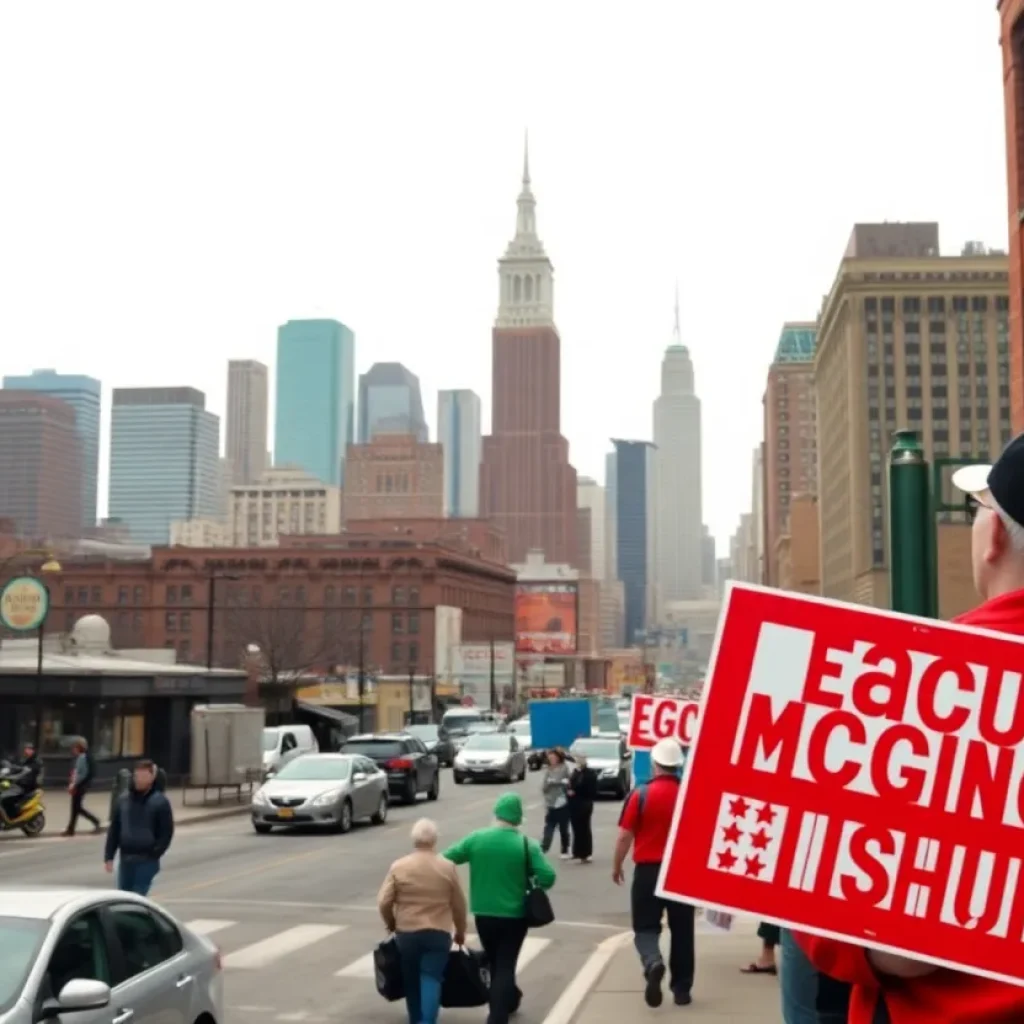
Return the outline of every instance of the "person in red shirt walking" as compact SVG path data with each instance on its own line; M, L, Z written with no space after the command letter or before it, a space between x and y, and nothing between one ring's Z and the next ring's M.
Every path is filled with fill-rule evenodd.
M1024 988L829 939L794 932L794 937L817 969L841 981L852 983L848 1024L1006 1024L1024 1020ZM1011 441L995 464L963 467L952 476L952 483L965 493L968 516L972 523L972 565L974 582L983 604L952 621L1024 637L1024 434Z
M663 1000L662 983L667 970L660 951L661 922L664 913L667 917L671 940L669 960L670 984L676 1006L690 1005L694 975L694 906L659 898L655 890L668 839L679 789L679 772L683 762L683 751L675 739L663 739L651 750L652 780L632 792L623 806L613 860L613 880L618 886L624 882L623 866L632 846L634 865L631 894L631 912L634 942L644 970L646 1004L652 1007L660 1006Z

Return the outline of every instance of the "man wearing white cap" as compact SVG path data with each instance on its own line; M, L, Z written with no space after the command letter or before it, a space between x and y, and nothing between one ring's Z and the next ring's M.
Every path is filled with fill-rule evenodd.
M656 896L656 887L679 792L679 774L683 761L683 750L675 739L667 738L658 742L651 751L652 778L649 783L634 790L624 804L614 853L613 878L616 884L622 884L624 862L632 846L634 866L631 894L631 913L635 945L643 966L645 981L645 1002L652 1007L660 1006L663 999L662 984L667 970L660 951L661 920L667 914L671 942L669 958L670 984L676 1006L690 1005L694 973L694 907L677 902L665 900Z
M849 1024L916 1024L921 1021L969 1021L973 1024L1001 1024L1024 1019L1024 988L939 967L892 954L795 932L794 937L817 969L852 986L848 1017ZM1011 441L994 465L974 465L961 468L952 477L953 484L965 493L967 517L972 524L971 551L974 584L984 603L954 620L959 623L1024 637L1024 434Z

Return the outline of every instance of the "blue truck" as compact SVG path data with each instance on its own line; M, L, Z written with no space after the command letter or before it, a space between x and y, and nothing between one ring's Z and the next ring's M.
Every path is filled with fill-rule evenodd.
M532 699L529 703L531 746L534 751L547 751L557 747L568 749L576 739L591 736L597 724L597 704L586 698Z

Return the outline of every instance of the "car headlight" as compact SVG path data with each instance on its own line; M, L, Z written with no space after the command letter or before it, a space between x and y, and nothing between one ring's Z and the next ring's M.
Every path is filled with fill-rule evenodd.
M340 798L342 791L339 787L320 794L314 798L311 802L314 806L324 806L335 802Z
M270 800L264 790L260 789L255 794L252 800L253 804L261 806L267 806L270 804Z

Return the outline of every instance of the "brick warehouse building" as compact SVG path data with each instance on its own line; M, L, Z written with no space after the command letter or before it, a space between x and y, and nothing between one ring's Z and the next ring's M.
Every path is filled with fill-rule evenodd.
M248 646L259 646L271 676L303 671L322 672L363 664L368 672L433 674L435 670L435 608L447 605L462 609L462 642L508 641L513 639L515 573L493 557L474 533L446 531L420 522L384 530L381 524L366 524L365 530L334 537L283 538L280 547L240 549L157 548L146 561L89 560L63 561L62 572L46 577L53 597L48 629L67 632L82 615L98 612L110 622L114 648L166 647L176 649L179 661L204 664L208 655L211 591L213 596L212 660L216 667L238 667Z
M1024 213L1024 0L999 0L998 6L1001 25L1000 41L1004 76L1004 93L1008 174L1009 263L1010 377L1012 405L1012 423L1014 434L1024 429L1024 311L1024 237L1021 230Z

